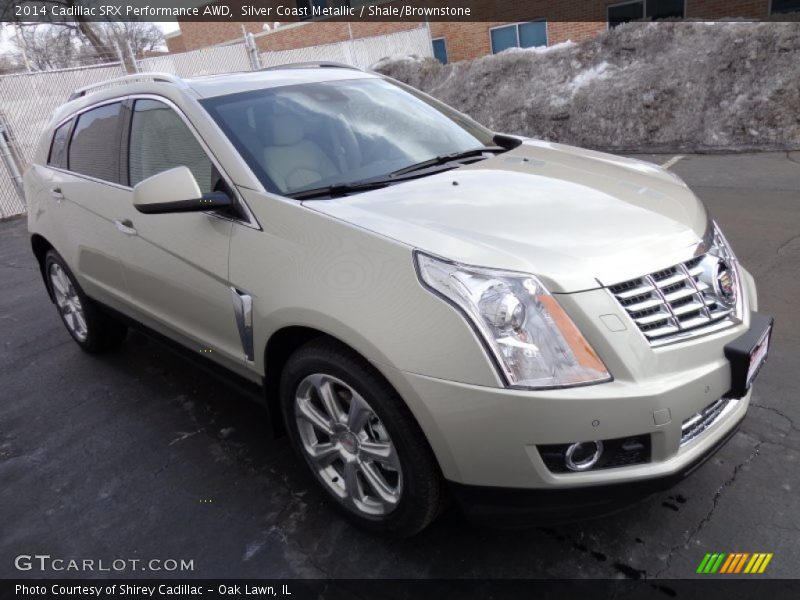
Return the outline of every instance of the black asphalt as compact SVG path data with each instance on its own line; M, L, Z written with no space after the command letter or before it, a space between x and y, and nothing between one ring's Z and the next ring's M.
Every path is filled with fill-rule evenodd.
M751 409L738 434L710 461L677 487L614 516L583 523L503 532L473 524L452 510L421 535L409 541L389 541L360 532L329 509L283 440L271 441L264 411L140 333L133 335L118 353L101 357L87 356L72 342L48 300L30 251L24 219L0 224L0 577L42 576L38 571L20 572L13 567L16 555L39 553L67 559L192 559L191 577L542 577L655 578L692 576L705 552L773 552L765 577L797 577L800 560L800 407L797 393L800 364L800 154L773 154L685 157L671 167L691 185L723 227L743 262L757 278L761 310L775 316L776 331L769 361L759 377ZM661 164L671 156L645 157ZM123 575L157 576L161 573L127 573Z

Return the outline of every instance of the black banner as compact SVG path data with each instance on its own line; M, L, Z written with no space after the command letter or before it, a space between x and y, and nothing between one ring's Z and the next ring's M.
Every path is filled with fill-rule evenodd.
M715 598L735 599L766 598L773 600L795 599L800 597L800 580L776 580L753 575L724 577L706 576L700 579L684 580L387 580L374 579L354 580L307 580L295 579L273 580L76 580L7 580L0 582L0 598L36 598L46 600L60 600L132 598L138 599L153 598L166 599L187 598L215 600L226 598L301 600L320 600L356 599L421 600L426 599L459 600L478 598L486 600L528 599L589 600L604 598L649 598L664 600L671 598L711 600Z
M0 0L0 22L150 21L273 22L295 22L311 20L360 22L424 21L507 22L538 20L580 22L606 22L617 17L609 12L620 6L620 0L317 0ZM738 2L715 2L707 0L663 0L659 3L632 0L625 3L625 19L636 18L660 19L669 18L689 18L701 20L717 20L733 16L753 21L770 20L799 20L800 3L795 0L745 0Z

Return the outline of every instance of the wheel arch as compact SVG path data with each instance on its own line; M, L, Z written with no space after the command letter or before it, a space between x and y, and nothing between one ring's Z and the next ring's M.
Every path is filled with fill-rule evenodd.
M54 246L43 236L37 233L36 233L31 236L31 246L38 263L41 276L51 302L54 302L54 297L45 272L45 260L47 253L51 250L55 251Z
M441 469L441 457L432 441L431 432L428 428L435 425L428 414L417 414L418 410L426 411L418 402L409 402L398 387L381 369L381 363L370 360L352 344L331 333L309 326L289 325L281 328L272 333L267 342L264 354L264 389L268 411L272 422L273 433L277 438L286 434L280 402L280 380L282 371L292 354L302 346L313 340L324 339L332 341L353 353L371 367L377 376L384 380L395 392L412 417L427 443Z

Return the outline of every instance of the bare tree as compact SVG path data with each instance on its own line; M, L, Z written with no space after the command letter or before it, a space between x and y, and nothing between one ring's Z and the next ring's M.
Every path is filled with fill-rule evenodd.
M0 57L0 74L4 74L11 73L21 70L21 66L20 64L13 55L6 54L2 54Z
M153 52L163 46L164 40L163 32L154 24L150 22L134 21L118 22L105 22L95 24L98 35L106 45L120 45L129 44L134 55L139 58L143 57L146 53Z
M22 63L34 70L48 70L64 68L75 66L80 50L80 42L70 30L45 24L37 27L31 27L19 28L10 41L14 48L13 55L18 63Z
M99 35L95 31L91 22L84 16L82 11L76 10L72 21L48 21L51 25L68 31L72 37L81 37L93 47L101 62L113 61L116 57L115 49L106 45ZM23 21L15 12L15 7L19 5L54 5L74 9L96 5L96 1L92 0L34 0L30 2L23 0L16 2L3 2L0 8L0 22L16 23L19 28L38 28L44 21L32 22Z
M73 21L15 22L16 34L10 40L16 48L16 56L31 67L40 70L61 68L90 63L112 62L118 60L120 48L129 71L133 66L127 50L129 46L135 57L140 57L161 47L164 39L161 30L152 23L137 21L128 22L108 21L91 22L78 14ZM39 0L40 3L70 7L93 4L91 0ZM0 19L7 18L14 22L15 16L3 14L7 7L0 8Z

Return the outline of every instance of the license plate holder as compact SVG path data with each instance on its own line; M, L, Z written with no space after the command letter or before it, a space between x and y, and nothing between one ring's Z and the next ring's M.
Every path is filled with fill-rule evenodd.
M731 365L731 388L727 396L734 398L741 398L747 393L756 377L767 359L774 321L772 317L759 313L751 313L751 326L747 332L732 342L725 346L725 355Z

